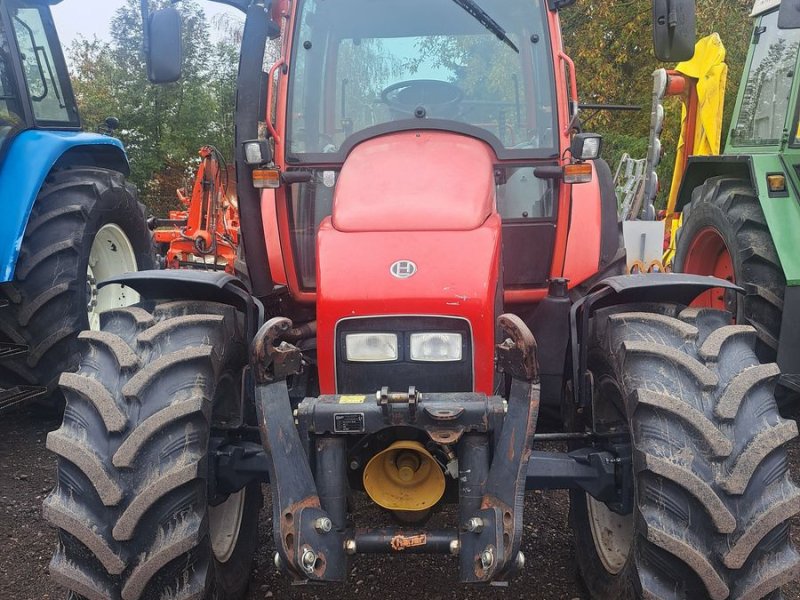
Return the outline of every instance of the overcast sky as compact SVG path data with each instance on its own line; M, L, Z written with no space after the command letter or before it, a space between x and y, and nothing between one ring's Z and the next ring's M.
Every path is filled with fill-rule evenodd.
M105 40L110 39L110 23L116 10L124 4L124 0L63 0L61 3L52 7L55 22L58 29L62 45L65 49L69 47L74 39L81 35L89 39L95 36ZM201 5L209 19L220 13L226 13L234 15L242 15L242 13L234 8L211 2L203 1Z

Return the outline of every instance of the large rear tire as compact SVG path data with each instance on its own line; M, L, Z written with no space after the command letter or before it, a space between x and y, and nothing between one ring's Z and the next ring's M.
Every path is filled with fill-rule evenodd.
M155 267L152 237L146 223L144 206L138 201L135 191L118 172L97 168L78 168L56 172L44 185L31 212L17 262L14 281L0 287L0 297L9 299L10 305L0 311L0 336L7 341L27 345L29 353L0 363L0 388L23 384L46 387L56 400L60 394L55 393L59 374L76 370L79 360L78 334L82 330L99 327L99 312L136 303L139 297L132 290L112 285L98 291L96 283L113 275Z
M800 557L789 539L789 521L800 509L800 490L790 481L785 444L797 435L797 423L780 418L772 391L777 367L759 363L752 349L756 334L750 326L730 326L727 314L708 309L685 309L678 318L649 312L606 314L595 318L595 341L589 355L595 390L595 421L628 433L633 448L634 506L632 515L620 516L585 494L572 491L570 518L576 541L579 570L593 598L688 600L698 598L751 600L778 593L781 586L800 577Z
M713 177L694 190L691 203L684 208L682 225L677 234L677 244L674 271L715 276L715 267L725 272L724 262L729 261L732 273L730 279L745 289L746 295L741 297L732 292L724 295L725 309L733 313L737 323L751 325L757 331L756 354L762 362L772 362L776 359L780 332L786 283L777 253L756 193L748 181L726 177ZM714 303L713 294L706 294L694 306L724 308Z
M48 435L47 447L59 456L57 486L44 502L43 516L58 529L59 542L50 566L51 577L74 593L90 600L131 600L181 598L233 600L245 595L257 539L258 516L261 505L260 485L254 482L214 507L209 506L208 455L216 408L238 401L246 355L241 316L230 306L197 302L174 302L158 305L151 312L139 306L104 312L100 331L80 334L86 346L78 373L63 374L60 383L67 401L62 427Z

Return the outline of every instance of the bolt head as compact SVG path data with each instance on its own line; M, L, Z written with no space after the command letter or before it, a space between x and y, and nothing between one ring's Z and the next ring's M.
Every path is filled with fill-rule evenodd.
M458 556L460 552L460 541L458 540L452 540L450 543L449 547L451 555L456 556Z
M273 556L273 562L277 570L282 570L282 560L278 552L275 552Z
M489 549L482 551L480 557L481 565L484 570L490 569L493 564L494 560L493 552Z
M304 571L308 573L313 573L315 562L316 564L317 557L316 553L310 549L305 549L301 557L301 565Z
M344 547L346 554L350 555L354 555L357 550L356 541L353 539L349 539L344 542Z
M523 570L525 566L525 556L522 551L519 551L516 556L515 563L517 570Z
M351 470L357 470L360 466L360 465L359 461L354 459L354 460L351 461L349 465Z
M326 517L322 517L317 519L315 523L315 529L320 533L329 533L332 529L332 522L330 518Z
M467 531L471 533L479 533L483 530L484 524L483 519L477 517L473 517L468 520L466 526Z

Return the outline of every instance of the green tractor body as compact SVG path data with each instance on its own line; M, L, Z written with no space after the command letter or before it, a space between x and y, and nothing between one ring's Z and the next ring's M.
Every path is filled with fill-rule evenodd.
M725 148L721 156L691 157L678 196L677 210L684 212L684 223L678 234L678 246L675 266L678 271L721 275L745 288L746 296L742 299L722 294L704 299L705 305L731 310L739 322L753 325L758 332L761 360L777 360L783 374L781 382L787 387L797 390L800 383L800 255L796 248L800 235L800 83L798 61L800 46L800 28L781 28L790 25L783 14L796 9L794 0L756 1L753 11L754 31Z

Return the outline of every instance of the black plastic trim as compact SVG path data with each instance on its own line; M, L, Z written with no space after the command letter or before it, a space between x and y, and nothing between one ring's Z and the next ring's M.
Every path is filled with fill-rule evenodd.
M237 179L237 191L241 220L241 230L244 253L253 294L259 297L265 297L273 291L274 283L270 271L260 206L260 193L252 184L252 169L246 164L243 145L244 141L258 138L260 115L263 64L267 39L269 34L269 22L263 5L255 4L248 7L243 36L238 76L235 118L235 156Z
M752 155L721 155L719 156L696 156L690 157L680 186L675 211L680 212L690 202L693 190L704 183L707 179L718 176L726 176L750 179L751 183L756 181L752 163Z
M786 286L784 294L784 307L779 342L777 361L779 367L784 374L800 375L800 286Z
M461 318L429 316L378 316L341 320L336 328L336 373L337 393L342 394L377 390L386 385L392 391L404 391L413 385L419 390L428 393L471 392L473 387L473 365L472 332L469 322ZM462 334L462 357L460 361L446 362L435 362L413 361L407 354L410 335L418 332L449 332ZM395 333L398 337L398 360L383 362L350 362L345 359L345 334L361 332L376 332Z
M620 248L621 223L619 222L617 210L617 199L611 169L605 160L598 159L593 161L597 175L600 192L601 214L601 234L599 271L612 263Z
M287 154L287 163L296 164L310 163L317 164L331 164L342 163L353 149L358 145L368 140L388 134L411 131L441 131L451 133L456 133L475 138L488 144L492 147L498 159L503 160L520 160L553 159L558 158L558 148L532 149L507 149L498 138L485 129L456 121L441 119L402 119L373 126L362 130L348 137L342 145L336 152L328 153L321 153Z
M216 302L233 306L242 311L247 318L248 341L252 339L264 320L264 308L260 301L252 296L240 279L223 272L170 269L168 270L149 270L123 274L98 282L98 289L110 284L124 285L131 288L140 294L144 300L192 300Z

